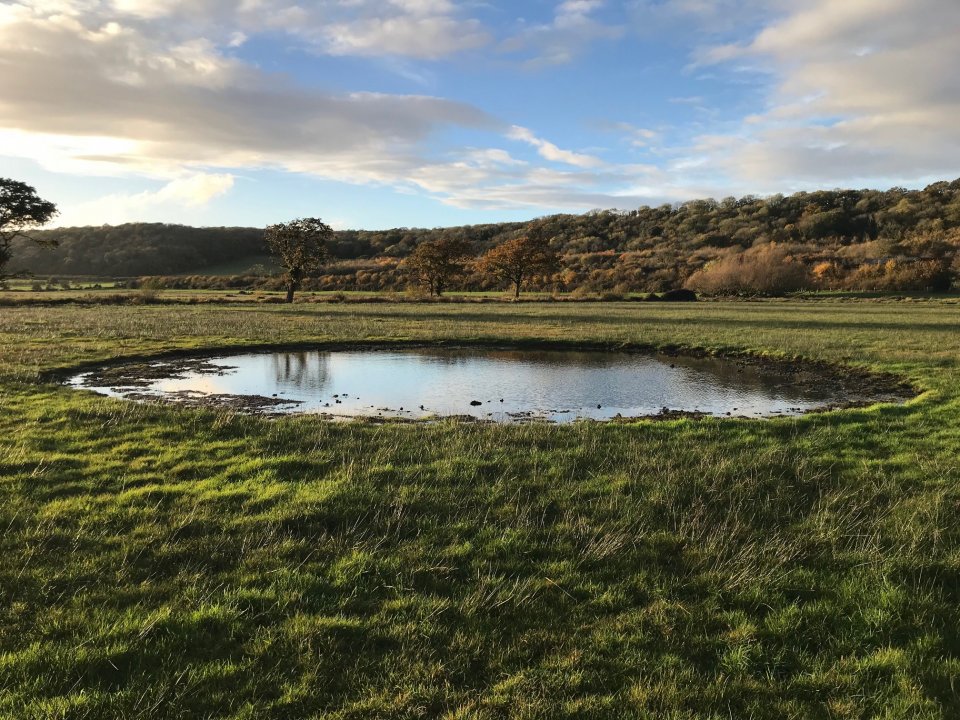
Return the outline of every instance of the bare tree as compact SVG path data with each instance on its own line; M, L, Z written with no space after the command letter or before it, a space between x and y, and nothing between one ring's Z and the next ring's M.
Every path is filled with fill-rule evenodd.
M304 279L313 275L319 271L327 257L326 243L332 238L333 230L318 218L303 218L284 223L267 226L265 233L266 242L284 270L287 287L286 301L292 304L295 291L299 289Z
M40 244L56 245L56 241L38 240L26 234L26 230L39 227L50 221L58 212L56 205L38 197L34 188L22 182L0 177L0 280L4 277L5 269L12 257L12 241L19 236L26 237Z

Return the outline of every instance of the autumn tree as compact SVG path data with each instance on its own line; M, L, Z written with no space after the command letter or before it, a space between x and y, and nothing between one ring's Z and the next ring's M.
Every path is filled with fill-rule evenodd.
M442 237L438 239L419 243L406 261L406 268L424 285L428 287L431 296L440 297L451 281L461 274L471 253L471 245L462 239Z
M6 178L0 178L0 280L4 277L5 269L12 257L12 243L16 237L25 237L39 244L56 245L54 241L31 238L25 231L45 224L58 214L56 205L37 196L35 189L25 183Z
M318 273L327 257L327 244L333 236L332 228L317 218L303 218L266 227L265 241L284 269L287 286L286 302L293 303L295 290L299 289L304 279Z
M523 283L537 275L548 275L558 271L560 264L559 254L550 245L547 233L542 225L532 225L524 232L499 244L486 253L479 261L478 268L512 284L515 298L519 298Z

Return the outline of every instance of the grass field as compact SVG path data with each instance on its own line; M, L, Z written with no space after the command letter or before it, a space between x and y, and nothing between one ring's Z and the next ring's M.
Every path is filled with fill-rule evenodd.
M115 304L120 300L133 304L149 304L172 303L180 304L213 302L224 303L261 303L265 301L273 303L284 302L286 290L252 290L189 289L117 288L111 284L98 287L76 285L69 290L59 289L34 291L27 287L10 282L8 290L0 290L0 306L18 305L91 304ZM430 299L419 292L335 291L297 291L296 302L368 302L372 303L397 302L494 301L514 302L513 295L499 291L457 292L446 292L441 299ZM560 299L575 300L569 293L564 295L544 292L525 292L521 301L552 301ZM647 294L636 294L634 298L644 298Z
M0 308L0 718L957 718L960 709L960 308L945 303L821 302L457 305L220 305ZM37 381L38 373L93 360L180 348L341 340L587 340L739 350L850 363L903 374L925 391L911 403L764 421L706 419L616 425L328 424L311 417L275 420L171 407L127 404Z

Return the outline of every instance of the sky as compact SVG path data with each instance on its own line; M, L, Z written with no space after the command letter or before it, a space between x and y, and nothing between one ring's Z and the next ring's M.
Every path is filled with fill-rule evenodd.
M56 225L100 225L139 221L211 226L262 226L303 216L320 217L337 228L433 227L527 219L553 213L676 203L695 198L770 194L839 187L915 187L960 176L960 1L950 0L328 0L0 0L0 176L26 181L62 210Z

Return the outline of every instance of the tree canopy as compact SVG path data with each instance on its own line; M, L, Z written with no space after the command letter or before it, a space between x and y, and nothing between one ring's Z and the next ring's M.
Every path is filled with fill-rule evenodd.
M267 226L265 233L266 243L284 270L287 283L287 302L293 301L295 291L299 288L304 279L320 271L327 256L327 243L333 235L332 228L317 218L301 218L289 222Z
M550 246L546 227L541 223L534 223L527 231L492 248L479 261L480 269L512 284L515 297L519 297L523 283L535 275L548 275L558 271L560 263L559 253Z
M450 237L442 237L435 240L428 240L417 245L406 262L408 268L418 280L428 288L430 295L440 296L453 278L457 277L463 272L468 259L472 253L471 245L462 239Z
M4 277L5 270L13 255L12 243L15 238L23 236L30 240L43 244L52 244L51 240L38 240L24 235L27 230L39 227L49 222L57 213L56 205L39 197L33 187L25 183L7 178L0 178L0 278Z

